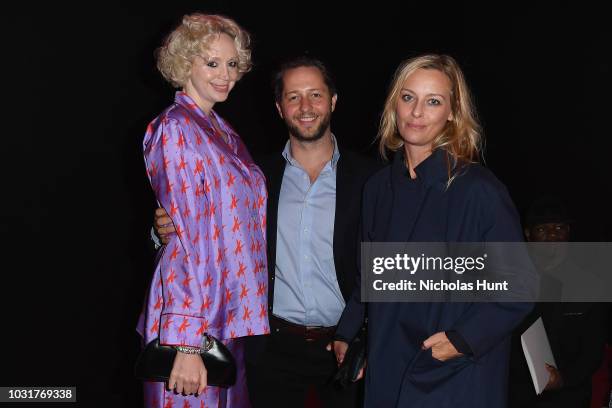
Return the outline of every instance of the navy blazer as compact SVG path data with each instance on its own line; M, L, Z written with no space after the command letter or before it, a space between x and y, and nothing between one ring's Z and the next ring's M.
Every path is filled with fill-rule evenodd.
M368 356L365 407L502 408L506 406L507 372L511 331L533 307L531 303L375 303L367 304L368 320ZM488 170L477 164L468 164L449 173L450 158L444 150L438 149L415 169L418 178L411 180L406 169L402 152L397 153L393 163L371 177L364 188L362 220L362 240L376 242L508 242L523 241L519 217L505 187ZM435 332L455 330L471 349L472 354L443 362L433 359L431 350L421 351L421 343ZM367 306L360 302L360 281L343 313L337 332L339 336L350 339L358 332ZM520 266L528 276L535 277L535 270L529 261ZM448 187L449 174L457 174Z

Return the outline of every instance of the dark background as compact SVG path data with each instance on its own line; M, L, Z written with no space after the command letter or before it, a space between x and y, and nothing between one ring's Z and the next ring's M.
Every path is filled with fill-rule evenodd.
M77 385L79 399L84 406L140 406L140 389L131 372L139 341L134 329L150 274L153 251L148 237L155 205L144 170L141 144L146 124L171 102L174 92L154 69L153 51L183 14L199 10L230 15L253 34L255 68L237 85L228 101L215 108L234 125L254 154L281 149L287 134L275 111L270 85L271 71L284 57L306 51L327 61L337 79L339 98L331 127L343 145L375 155L373 142L385 94L393 71L402 59L425 52L450 53L461 63L473 91L486 138L486 163L507 186L517 206L522 212L536 196L550 192L565 199L574 218L573 239L581 241L610 241L609 197L611 190L610 22L605 12L581 1L578 6L518 4L483 6L435 3L378 1L373 3L293 2L184 1L161 5L85 1L74 5L15 5L2 9L2 64L4 74L2 156L3 249L0 278L2 317L0 321L3 354L0 385Z

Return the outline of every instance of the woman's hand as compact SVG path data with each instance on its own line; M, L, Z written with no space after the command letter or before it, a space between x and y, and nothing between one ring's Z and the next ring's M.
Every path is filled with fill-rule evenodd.
M422 349L426 350L430 348L432 349L432 357L440 361L445 361L464 355L461 353L459 353L450 341L444 332L438 332L431 336L423 342Z
M168 383L168 389L187 395L192 394L201 394L204 390L207 384L207 371L199 354L188 354L177 351Z
M167 244L170 240L170 236L176 232L175 227L171 219L168 215L164 208L160 207L155 210L154 219L154 223L155 229L163 244Z

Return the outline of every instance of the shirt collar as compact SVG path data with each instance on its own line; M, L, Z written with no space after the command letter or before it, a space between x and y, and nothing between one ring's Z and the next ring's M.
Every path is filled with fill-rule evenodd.
M286 143L284 148L282 152L282 155L289 164L300 167L298 162L292 157L291 152L289 139ZM334 147L334 151L332 155L331 161L331 165L334 170L340 157L340 154L338 146L337 141L333 133L331 136Z

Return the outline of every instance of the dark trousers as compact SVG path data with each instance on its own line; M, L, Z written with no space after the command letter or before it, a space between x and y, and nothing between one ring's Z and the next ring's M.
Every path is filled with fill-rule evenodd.
M329 339L324 339L308 341L293 334L273 332L267 339L265 348L255 364L247 362L247 381L253 408L288 407L303 407L309 392L313 389L324 407L345 408L353 408L362 406L357 395L360 383L352 384L344 389L339 389L331 380L336 370L336 362L333 353L325 349Z

